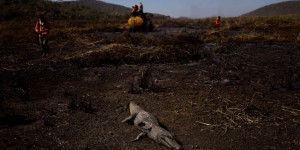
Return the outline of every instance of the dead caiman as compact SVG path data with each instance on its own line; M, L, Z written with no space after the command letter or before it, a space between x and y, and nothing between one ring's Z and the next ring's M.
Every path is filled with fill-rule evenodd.
M139 128L142 132L132 141L136 141L138 140L143 136L147 136L155 141L173 149L182 149L182 148L175 139L173 135L168 131L160 126L158 120L155 116L148 112L144 110L139 106L133 102L130 102L129 106L130 112L130 116L124 119L122 122L126 122L130 120L133 120L135 126Z

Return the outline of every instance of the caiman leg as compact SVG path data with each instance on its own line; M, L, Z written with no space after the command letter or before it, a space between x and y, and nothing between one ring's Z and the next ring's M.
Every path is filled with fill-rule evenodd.
M138 141L140 138L148 134L145 132L141 132L135 139L130 142L133 142Z
M133 119L134 117L135 119L136 114L133 114L121 121L123 123Z

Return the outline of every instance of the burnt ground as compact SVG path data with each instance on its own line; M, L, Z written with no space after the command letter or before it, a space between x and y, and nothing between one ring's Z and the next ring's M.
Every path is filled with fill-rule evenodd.
M61 41L50 39L51 54L46 58L40 58L41 53L38 46L34 44L9 44L2 46L1 59L1 72L0 81L1 85L0 145L0 149L169 149L146 138L136 142L129 142L139 134L138 129L129 124L120 122L129 115L128 103L134 101L146 110L154 114L165 127L175 134L176 138L185 149L263 149L267 150L300 149L300 69L300 45L294 42L272 43L232 43L225 46L215 43L201 43L200 49L207 51L214 51L209 56L200 59L176 63L176 61L156 62L135 61L128 59L115 63L100 61L94 61L95 57L87 56L80 53L97 48L104 49L114 43L102 42L105 38L124 35L119 33L107 33L99 35L83 35L87 36L98 36L98 41L88 45L74 45L65 40ZM155 33L143 35L155 37L164 34L170 34L161 30ZM147 50L147 46L139 45L133 45L135 49ZM84 57L89 57L89 63ZM90 65L96 62L98 65Z

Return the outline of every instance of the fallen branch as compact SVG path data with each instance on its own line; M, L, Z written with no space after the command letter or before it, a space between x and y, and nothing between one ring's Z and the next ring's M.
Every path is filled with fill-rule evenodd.
M196 123L202 124L208 126L222 126L220 125L216 125L203 122L199 121L196 121Z

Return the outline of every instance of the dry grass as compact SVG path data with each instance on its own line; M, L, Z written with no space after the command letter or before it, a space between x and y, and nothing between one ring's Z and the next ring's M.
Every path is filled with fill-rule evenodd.
M251 17L243 17L229 18L225 18L223 21L225 28L232 30L241 30L239 29L246 30L244 29L251 30L275 30L294 29L300 29L296 26L299 25L299 20L300 20L299 16L284 16L264 17L257 17L253 16Z
M54 24L51 27L51 36L58 37L59 37L63 34L67 34L65 35L67 36L71 34L77 35L76 34L79 36L83 34L95 33L112 32L122 32L126 30L126 27L123 25L117 22L96 21L86 21L76 22L78 21L71 22L59 21L55 21L50 24Z
M285 41L299 41L300 23L300 17L296 16L282 16L280 17L248 17L226 18L222 18L222 27L219 32L224 41L229 41L235 40L238 42L276 41L280 42ZM78 36L91 33L116 32L123 32L127 31L128 27L126 24L126 20L112 21L107 20L93 21L61 21L49 20L51 27L51 37L56 38L62 38L70 36L70 34L78 34ZM208 30L206 34L197 35L184 33L180 35L171 35L167 37L163 37L162 43L166 42L170 44L185 43L207 41L212 41L215 32L211 32L214 20L214 18L210 18L195 20L177 20L173 19L165 20L154 20L155 27L181 27L203 30ZM32 37L35 20L31 20L29 21L22 21L22 23L15 21L2 22L0 25L1 37L1 42L5 43L5 41L12 40L22 40L26 41L24 35L27 37ZM227 36L228 32L234 32L234 36ZM16 30L20 34L11 34Z
M248 32L250 33L244 33L233 36L231 38L225 39L223 40L227 40L224 42L231 42L248 43L256 43L273 42L285 42L289 41L288 38L281 34L277 33L273 33L269 34L253 32Z
M73 58L81 64L83 62L91 65L95 58L98 65L100 62L117 64L128 63L154 63L177 62L188 62L210 57L219 52L210 50L204 47L205 43L217 43L224 46L228 43L265 43L288 42L300 42L300 17L296 16L283 16L281 17L248 17L226 18L221 19L223 24L221 30L216 31L211 27L215 18L210 18L194 20L174 20L176 19L162 20L154 19L154 23L156 27L165 27L176 28L178 27L195 30L195 33L185 32L181 32L170 34L157 33L153 36L145 34L130 34L127 29L126 20L73 21L49 20L51 28L50 35L50 42L55 43L55 48L58 55L64 54L63 50L78 47L93 47L93 49L68 52L64 58ZM16 21L1 22L0 26L1 38L0 44L2 49L8 51L17 47L21 47L27 49L38 49L37 36L34 31L35 20L28 20L21 23ZM12 60L20 60L9 56L3 56ZM7 44L11 41L15 41L16 45ZM101 36L106 33L108 36Z
M185 63L193 60L197 60L205 58L208 58L212 56L212 52L205 49L201 46L197 47L185 46L174 46L170 45L157 47L145 50L140 50L135 46L131 44L111 44L106 46L94 49L88 50L76 51L72 53L67 54L63 57L61 61L67 61L82 67L89 66L97 66L105 64L111 64L115 65L137 63L176 63L181 62Z

